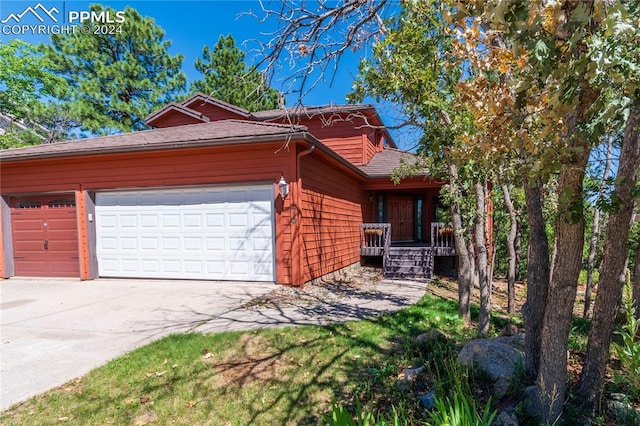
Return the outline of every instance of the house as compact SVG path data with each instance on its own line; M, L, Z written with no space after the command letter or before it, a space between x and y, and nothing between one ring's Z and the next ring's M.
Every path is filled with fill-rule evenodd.
M419 175L394 184L389 176L402 161L412 161L413 154L398 150L373 105L354 105L272 110L253 113L199 93L179 104L171 104L147 118L152 130L0 151L1 201L0 276L78 277L84 281L99 277L114 277L261 281L300 285L358 263L363 256L382 256L387 276L430 276L434 255L453 255L453 242L435 216L441 182Z

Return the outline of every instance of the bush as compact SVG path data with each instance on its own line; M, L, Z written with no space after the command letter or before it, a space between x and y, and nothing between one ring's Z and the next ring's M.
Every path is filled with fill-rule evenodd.
M482 414L478 413L475 400L461 391L453 394L453 399L436 397L435 402L435 409L430 412L430 416L431 424L435 426L490 426L497 415L497 410L491 411L491 398L487 403L483 409Z
M474 379L473 372L458 365L455 359L451 359L444 363L444 369L439 373L436 395L453 395L452 398L436 396L434 410L429 412L430 425L439 426L470 426L491 425L497 414L497 410L491 411L491 399L488 400L483 410L479 413L470 384Z
M640 397L640 341L636 340L637 333L640 327L640 322L635 317L635 311L631 294L631 286L626 284L624 305L625 311L625 322L620 330L616 332L621 338L621 344L613 343L614 350L623 365L624 374L620 374L615 378L618 382L622 381L629 386L632 398L636 399Z
M356 397L356 411L355 416L349 413L342 404L333 407L330 417L325 417L324 422L331 426L403 426L408 425L408 421L405 415L398 413L394 406L392 413L392 419L386 419L382 416L376 417L375 413L362 408L360 400Z

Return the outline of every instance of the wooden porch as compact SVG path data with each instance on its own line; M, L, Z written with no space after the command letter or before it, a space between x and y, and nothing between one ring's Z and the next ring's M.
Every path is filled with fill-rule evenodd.
M409 241L393 242L391 237L392 227L390 223L363 223L360 228L361 242L360 256L382 256L384 276L391 279L429 279L433 276L434 260L435 256L455 256L456 254L452 227L440 222L432 222L431 227L431 238L429 242L413 242Z

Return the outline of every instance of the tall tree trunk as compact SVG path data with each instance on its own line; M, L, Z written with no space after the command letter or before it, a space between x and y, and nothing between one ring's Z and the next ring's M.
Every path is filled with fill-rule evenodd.
M552 255L548 297L544 315L540 351L540 363L536 383L541 419L546 424L553 424L560 418L565 398L567 379L567 345L577 288L577 283L582 263L584 236L584 221L582 209L582 193L585 170L590 150L587 141L579 145L582 151L575 151L573 163L564 165L559 177L558 192L560 200L554 227L554 246Z
M486 235L486 212L485 189L483 183L475 182L476 203L477 209L474 230L475 249L476 261L480 291L480 306L478 331L481 336L487 336L490 326L490 283L488 279L488 259Z
M590 308L593 286L593 277L596 249L600 234L600 210L597 203L604 196L604 192L606 188L606 180L608 179L611 165L613 150L613 136L608 136L606 160L602 178L600 183L593 216L593 232L590 241L587 263L587 279L585 291L585 298L583 316L587 319L590 315Z
M470 258L470 263L472 267L472 288L479 288L479 273L477 265L477 258L475 254L475 232L472 239L471 237L468 242L468 251Z
M620 254L628 252L628 240L634 206L633 192L637 182L640 165L640 106L631 112L626 122L615 186L615 195L619 203L616 210L610 213L608 222L602 263L600 269L599 291L596 299L585 359L579 383L579 392L585 405L593 410L602 390L606 365L609 355L610 340L616 316L618 312L625 278L625 261L627 257Z
M509 232L507 238L508 263L507 278L508 308L508 314L515 314L515 287L517 263L517 259L515 243L517 235L517 217L513 202L512 202L509 189L507 185L502 185L503 196L509 215L510 223Z
M459 308L459 317L463 319L465 323L469 323L471 319L470 312L470 303L472 287L473 266L471 263L471 257L464 236L464 229L460 205L456 200L462 197L458 184L458 172L455 164L449 162L448 167L451 178L451 189L455 196L451 204L450 208L452 219L452 225L454 229L454 236L458 261L458 269L457 273Z
M565 401L567 380L567 353L568 339L577 289L577 282L582 265L584 241L583 181L592 143L580 132L579 125L583 123L588 109L599 95L585 81L579 95L579 101L573 112L565 117L566 158L562 163L558 179L558 210L554 224L554 246L553 250L547 302L543 319L540 352L540 362L536 383L536 408L544 424L552 424L560 418Z
M547 302L550 270L549 261L549 247L542 205L541 183L534 186L526 185L524 189L527 213L530 229L528 244L527 292L526 301L522 309L525 328L525 356L527 372L532 377L537 376L540 362L540 350L543 320L545 308Z
M516 282L520 280L520 273L519 271L521 260L522 253L521 255L522 226L518 220L516 223L516 238L514 242L514 246L516 255L516 267L515 280Z
M632 291L632 296L633 304L635 311L635 315L636 319L640 319L640 240L637 244L635 251L635 263L633 280Z

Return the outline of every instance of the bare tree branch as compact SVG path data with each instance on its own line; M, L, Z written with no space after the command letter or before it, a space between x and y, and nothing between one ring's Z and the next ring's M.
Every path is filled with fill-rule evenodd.
M266 69L269 81L275 78L276 74L286 68L283 83L287 88L287 94L297 94L300 105L303 97L325 80L332 82L337 75L339 60L348 51L355 51L369 46L387 31L384 21L385 14L389 12L389 0L349 0L333 1L321 0L317 2L298 1L267 2L260 0L263 16L259 21L264 23L276 20L277 29L267 35L267 41L258 41L260 60L256 66Z

